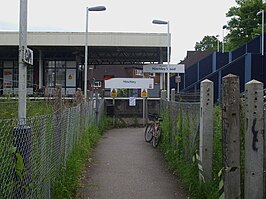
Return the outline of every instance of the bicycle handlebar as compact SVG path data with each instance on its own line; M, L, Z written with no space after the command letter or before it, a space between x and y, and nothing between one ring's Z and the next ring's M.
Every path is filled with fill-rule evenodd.
M159 114L155 113L148 113L148 116L149 120L154 120L152 121L157 120L160 118Z

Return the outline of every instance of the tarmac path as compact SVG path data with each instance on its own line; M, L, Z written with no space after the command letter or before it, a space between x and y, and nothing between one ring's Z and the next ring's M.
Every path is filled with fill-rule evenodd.
M169 171L162 155L157 149L152 148L152 145L144 141L144 128L125 128L123 129L113 129L106 132L100 140L92 154L91 162L88 166L81 180L81 187L77 190L76 199L152 199L183 199L187 198L185 193L179 183L178 178Z

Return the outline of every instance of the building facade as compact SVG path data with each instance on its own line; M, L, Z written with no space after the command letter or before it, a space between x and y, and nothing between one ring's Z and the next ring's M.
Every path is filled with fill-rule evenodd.
M28 48L33 49L33 66L27 65L27 89L28 95L32 95L45 92L52 95L55 86L58 84L62 85L64 95L73 95L78 87L84 89L84 74L85 40L85 33L81 32L28 32ZM103 87L101 79L97 80L93 75L93 69L103 66L114 68L118 66L132 67L145 65L151 63L161 63L167 61L167 34L161 33L89 33L88 58L88 86L92 83L94 87ZM18 75L18 44L19 32L0 32L0 94L5 95L10 94L17 95L19 82ZM141 69L135 69L136 76L141 73Z

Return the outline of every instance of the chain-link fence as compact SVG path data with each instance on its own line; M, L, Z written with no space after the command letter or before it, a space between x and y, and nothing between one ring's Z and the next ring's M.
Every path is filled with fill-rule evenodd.
M194 95L192 102L174 101L168 101L164 99L161 99L160 110L162 116L165 123L170 125L165 128L167 128L166 141L170 143L178 149L182 156L186 159L190 159L198 148L199 123L200 121L200 102L195 102L196 97ZM186 101L191 101L187 95L186 97ZM179 99L185 98L180 95L178 95Z
M15 119L0 120L0 198L50 198L53 179L59 176L61 171L66 165L66 161L76 145L80 143L82 135L86 127L99 121L104 108L103 104L103 100L96 100L84 103L50 115L27 118L26 122Z

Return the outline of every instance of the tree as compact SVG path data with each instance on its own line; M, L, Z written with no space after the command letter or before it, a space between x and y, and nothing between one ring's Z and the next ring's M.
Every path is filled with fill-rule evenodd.
M262 0L236 0L237 6L231 7L227 13L226 14L227 17L230 17L230 21L228 23L227 28L229 32L225 38L226 44L226 50L230 51L235 49L239 47L248 42L260 34L261 28L261 15L257 16L258 11L262 10L260 9L265 9L266 7L262 2Z
M217 37L213 36L204 36L204 37L201 42L196 42L196 43L195 47L194 47L196 51L212 51L217 49L218 40Z

